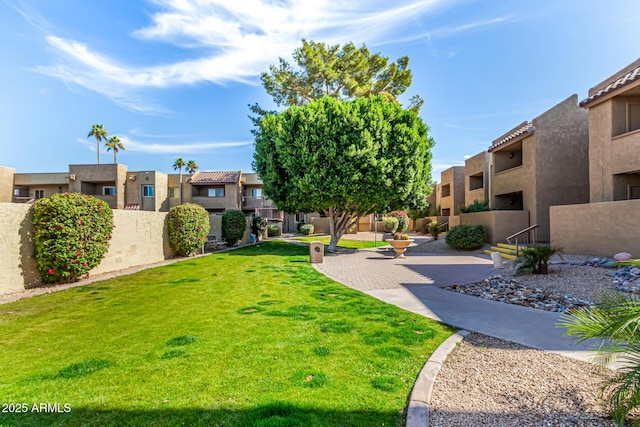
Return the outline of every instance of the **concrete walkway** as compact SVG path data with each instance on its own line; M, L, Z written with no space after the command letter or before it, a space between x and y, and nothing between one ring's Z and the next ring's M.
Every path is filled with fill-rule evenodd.
M481 281L497 271L487 255L443 255L408 253L404 259L394 259L391 250L379 249L361 250L354 253L325 256L323 264L314 264L317 270L340 283L407 310L459 328L514 342L538 349L557 353L580 360L591 360L593 354L589 342L577 345L571 338L564 336L564 330L555 326L560 315L556 313L497 302L445 290L440 288L454 284L465 284Z

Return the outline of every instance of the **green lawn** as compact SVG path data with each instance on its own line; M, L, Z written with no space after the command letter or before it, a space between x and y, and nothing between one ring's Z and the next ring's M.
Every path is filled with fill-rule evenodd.
M386 246L390 245L387 242L383 240L383 236L381 232L380 238L377 242L373 241L350 240L344 236L338 243L338 247L354 249L360 249ZM297 237L293 239L304 242L320 241L325 244L325 246L329 245L330 241L330 236L306 236L302 237Z
M415 377L433 350L454 331L450 328L382 302L333 282L315 271L308 262L307 248L280 242L268 242L257 246L188 260L105 281L0 306L0 393L2 404L26 404L29 413L0 413L0 426L79 425L228 426L388 426L403 425L405 406ZM70 408L68 413L33 412L42 403L51 405L47 410Z

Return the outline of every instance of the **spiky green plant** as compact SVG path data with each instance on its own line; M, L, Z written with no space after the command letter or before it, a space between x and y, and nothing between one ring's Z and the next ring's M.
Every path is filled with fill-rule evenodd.
M561 250L548 245L535 245L533 246L524 248L519 251L518 256L515 262L515 267L518 274L548 274L548 262L550 257Z
M599 341L597 348L598 357L597 361L605 367L616 358L622 366L615 377L605 383L603 392L608 401L611 414L618 426L623 426L626 418L630 411L640 406L640 298L635 295L628 295L613 291L602 294L602 301L594 307L583 307L569 311L561 316L557 325L567 329L566 334L574 336L579 343L593 338ZM632 425L640 425L639 418Z

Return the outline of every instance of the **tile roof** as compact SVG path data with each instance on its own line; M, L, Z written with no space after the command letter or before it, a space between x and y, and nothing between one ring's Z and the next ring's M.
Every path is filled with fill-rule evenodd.
M233 183L237 183L240 175L240 171L197 171L191 178L191 185L206 184L214 184Z
M492 145L489 147L488 151L491 151L504 144L526 133L530 134L534 132L535 130L534 126L529 122L525 121L497 139L493 141Z
M617 73L598 85L590 89L588 98L587 98L579 103L580 107L584 107L601 97L610 93L628 84L640 79L640 58L624 69Z

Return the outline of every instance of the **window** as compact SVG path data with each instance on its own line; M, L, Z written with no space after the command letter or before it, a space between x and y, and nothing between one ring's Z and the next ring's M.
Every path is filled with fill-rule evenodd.
M252 189L251 192L251 197L255 199L261 199L262 197L262 189Z
M303 213L296 213L295 216L295 222L300 223L304 223L305 218L305 214Z
M178 187L173 187L169 188L169 197L172 198L179 198L180 196L180 188Z
M14 196L20 196L20 190L16 188L15 190L14 188Z
M34 190L34 198L37 200L41 199L45 197L44 190L45 189L38 189Z
M224 188L209 188L208 191L208 197L224 197Z
M483 189L483 173L475 175L469 176L469 190Z
M116 187L114 186L106 186L102 188L102 194L105 195L115 196L116 194Z
M449 197L451 193L451 189L450 184L446 184L441 186L442 190L441 197Z
M143 197L154 197L154 185L143 185L142 188Z
M627 131L629 132L640 129L640 103L628 103L627 106L628 122Z

